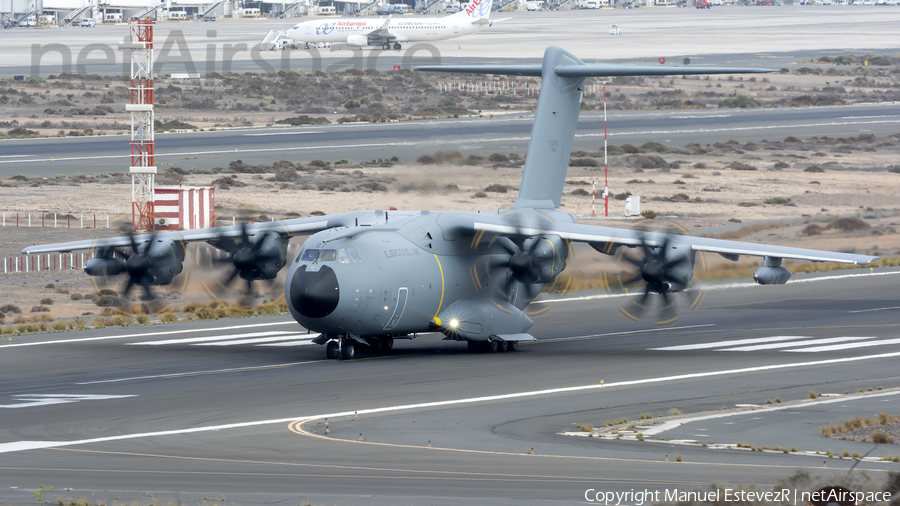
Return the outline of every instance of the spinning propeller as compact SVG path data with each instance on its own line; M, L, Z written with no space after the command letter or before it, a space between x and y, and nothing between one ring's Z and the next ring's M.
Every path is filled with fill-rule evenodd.
M101 255L91 260L97 262L99 270L106 276L117 275L124 272L128 277L121 294L126 297L136 285L140 285L144 292L144 300L151 300L155 298L150 288L155 278L150 273L152 266L151 258L156 242L151 238L144 250L140 251L134 232L128 235L130 242L130 251L124 251L118 248L110 248L103 251ZM125 258L124 262L111 254L116 252L120 256ZM89 270L87 265L85 271Z
M664 234L658 246L649 244L645 235L640 236L640 249L642 256L638 259L626 253L621 258L639 269L638 273L620 283L623 288L640 283L644 284L643 294L636 300L619 309L620 313L630 320L637 321L642 318L651 305L651 293L659 294L661 300L657 325L670 325L677 319L677 309L674 298L668 293L682 290L689 279L692 266L689 256L672 247L672 235ZM699 297L692 304L692 308L699 301ZM687 267L687 276L683 269Z
M229 257L218 259L214 259L214 263L231 263L235 268L219 284L221 291L225 291L239 274L247 283L246 292L252 292L252 281L258 277L258 263L260 259L259 253L264 244L265 240L269 234L268 230L263 230L255 242L251 242L247 229L247 223L242 223L239 240L227 239L234 243Z

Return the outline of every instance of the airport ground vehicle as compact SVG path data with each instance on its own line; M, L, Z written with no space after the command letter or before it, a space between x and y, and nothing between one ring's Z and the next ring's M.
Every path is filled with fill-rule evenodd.
M710 9L712 4L711 4L709 0L696 0L695 3L695 8L700 9Z
M92 18L82 18L81 21L80 26L83 27L95 27L96 23L94 19Z

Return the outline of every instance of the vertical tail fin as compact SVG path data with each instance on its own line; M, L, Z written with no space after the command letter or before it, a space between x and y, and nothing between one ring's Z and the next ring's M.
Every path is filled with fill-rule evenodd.
M491 13L493 0L472 0L464 9L457 13L453 14L449 17L454 19L459 18L470 21L476 21L482 19L488 19Z
M577 123L585 81L587 77L688 75L776 72L776 69L672 66L588 65L572 54L556 46L551 46L546 49L541 65L420 66L416 70L422 71L459 72L482 74L495 74L542 77L542 84L518 198L512 207L554 209L559 207ZM490 0L480 0L486 2L490 7Z

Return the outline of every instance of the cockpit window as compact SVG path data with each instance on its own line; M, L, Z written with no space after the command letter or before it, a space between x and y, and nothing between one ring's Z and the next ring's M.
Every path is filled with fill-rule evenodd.
M318 255L319 251L320 250L312 249L308 249L303 252L302 259L302 261L315 261Z
M339 263L346 264L351 262L350 258L347 253L346 249L342 248L338 250L338 254L337 258L339 262Z
M336 250L321 250L319 256L318 261L334 261L336 257Z
M352 248L348 248L348 254L353 263L360 263L361 261L356 251Z

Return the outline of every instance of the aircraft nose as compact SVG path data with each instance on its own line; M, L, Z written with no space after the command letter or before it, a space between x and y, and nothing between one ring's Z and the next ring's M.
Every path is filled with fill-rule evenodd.
M339 301L339 286L335 272L329 266L323 266L317 271L308 271L304 264L294 272L290 289L290 299L293 306L300 314L309 318L320 318L330 315L336 308Z

